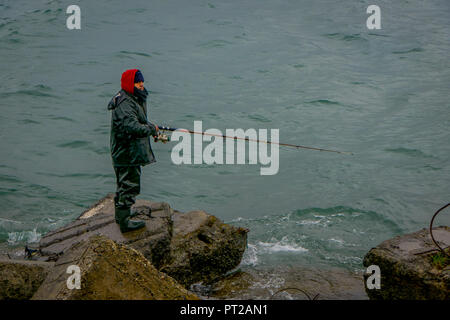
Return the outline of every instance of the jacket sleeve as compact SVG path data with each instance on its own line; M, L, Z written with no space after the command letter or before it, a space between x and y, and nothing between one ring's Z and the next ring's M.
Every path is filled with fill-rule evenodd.
M156 135L156 128L154 124L149 121L147 122L148 126L152 129L154 135Z
M126 104L121 104L119 108L116 109L117 114L118 118L122 120L122 129L124 133L136 137L141 138L154 135L156 134L156 130L154 126L150 126L147 124L140 123L138 119L137 112L130 106Z

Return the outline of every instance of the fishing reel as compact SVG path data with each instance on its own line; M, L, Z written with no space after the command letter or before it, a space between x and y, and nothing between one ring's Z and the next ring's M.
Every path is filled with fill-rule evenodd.
M155 143L159 141L160 141L165 144L166 143L170 141L170 136L167 135L162 133L158 132L158 135L156 136L154 136L154 141Z

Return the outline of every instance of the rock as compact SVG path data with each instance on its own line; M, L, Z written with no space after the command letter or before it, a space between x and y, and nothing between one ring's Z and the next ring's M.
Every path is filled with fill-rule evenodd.
M381 289L375 289L369 290L366 286L366 291L370 299L387 299L391 300L395 299L422 300L433 299L433 300L450 299L450 259L441 253L436 247L432 241L428 229L423 229L417 232L400 236L394 238L383 242L376 247L371 249L366 255L363 262L365 267L372 265L378 265L381 273ZM442 248L450 246L450 227L439 227L433 229L433 236ZM446 252L450 255L450 251L447 247ZM365 275L364 281L367 280L368 275Z
M32 299L71 300L113 300L117 299L126 300L178 300L183 299L198 300L198 297L188 291L173 279L165 274L158 271L142 254L126 245L119 244L103 236L96 235L77 243L65 251L64 255L56 262L53 269L34 295ZM66 272L69 265L75 265L79 267L81 272L80 283L81 289L69 289L66 282L71 275Z
M266 266L241 266L239 270L228 274L212 284L212 285L201 288L195 288L195 292L200 295L212 299L227 299L238 300L242 299L249 300L249 299L264 300L272 299L277 300L307 300L311 299L322 300L368 300L362 280L363 277L362 272L355 272L337 268L311 268L304 265L291 265L289 266L278 266L274 267Z
M37 290L46 277L50 269L53 265L53 263L49 263L36 261L1 259L0 262L0 300L19 300L30 299Z
M173 211L168 204L138 200L134 208L138 211L139 215L135 218L146 221L146 227L135 231L122 234L119 229L119 225L115 223L113 194L110 194L101 200L91 208L84 212L74 221L63 227L48 233L41 238L39 245L41 259L57 261L59 257L69 248L75 244L87 239L94 235L102 235L118 243L125 244L140 251L154 266L159 267L165 260L169 258L170 248L170 243L172 236L172 217Z
M42 237L39 245L40 255L36 258L46 261L56 261L72 246L95 235L102 235L120 244L125 244L139 251L158 269L168 274L187 287L197 281L209 281L224 274L239 265L246 247L248 230L225 224L217 218L202 211L193 211L185 213L174 210L166 203L160 203L142 200L137 200L134 208L140 213L136 218L146 221L146 228L122 234L114 219L114 208L113 195L110 194L81 214L79 218L65 226L49 233Z
M209 282L233 269L239 265L247 245L247 229L239 228L226 224L217 218L202 211L192 211L185 214L179 212L175 212L174 217L174 229L171 243L170 258L170 262L163 265L160 270L170 275L187 287L192 284L198 282Z

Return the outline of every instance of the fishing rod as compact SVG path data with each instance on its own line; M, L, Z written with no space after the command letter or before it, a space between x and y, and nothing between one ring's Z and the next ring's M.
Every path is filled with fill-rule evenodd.
M171 131L171 132L175 131L186 132L192 134L197 134L213 136L237 140L237 139L242 140L255 142L259 142L269 144L276 144L282 146L291 147L299 149L299 148L313 150L318 151L331 152L335 153L353 155L353 152L348 152L333 150L319 148L292 144L267 141L257 139L253 139L246 137L227 136L225 135L208 133L204 132L198 132L190 130L185 129L175 128L164 126L158 126L160 131ZM155 138L155 142L160 141L165 143L171 140L166 134L160 134Z

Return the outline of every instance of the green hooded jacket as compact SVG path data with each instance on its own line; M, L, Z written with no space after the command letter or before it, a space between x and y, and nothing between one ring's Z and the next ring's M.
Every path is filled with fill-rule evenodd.
M156 162L155 157L151 148L150 137L156 135L156 129L154 125L148 121L147 116L146 102L140 104L135 96L122 89L112 98L108 105L108 110L112 110L111 125L110 146L113 166L135 166L137 165L144 166L151 163Z

